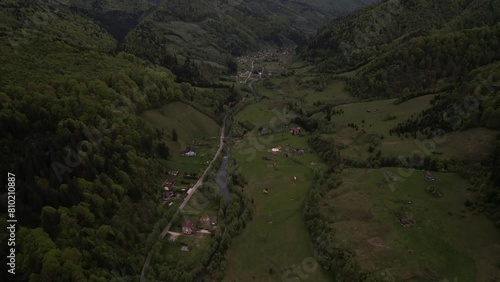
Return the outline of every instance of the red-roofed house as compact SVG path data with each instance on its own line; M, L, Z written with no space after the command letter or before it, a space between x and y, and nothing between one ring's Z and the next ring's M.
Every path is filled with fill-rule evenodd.
M192 234L195 229L195 227L192 221L188 220L189 221L185 221L182 225L182 233L185 234Z
M164 190L168 191L172 188L176 181L175 179L167 179L163 184Z

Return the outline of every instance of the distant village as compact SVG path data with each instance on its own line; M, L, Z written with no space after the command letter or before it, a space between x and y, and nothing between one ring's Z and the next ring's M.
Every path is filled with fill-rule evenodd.
M269 49L264 49L257 52L253 54L242 56L237 58L238 65L242 65L260 61L263 62L272 62L276 63L284 69L284 65L288 62L288 55L291 54L291 50L287 48L281 48L273 50ZM264 76L269 77L273 77L273 72L269 71L265 73L261 70L252 69L253 71L249 69L245 69L238 72L238 74L231 77L233 81L238 81L243 82L244 79L250 78L254 75L258 75L261 79Z

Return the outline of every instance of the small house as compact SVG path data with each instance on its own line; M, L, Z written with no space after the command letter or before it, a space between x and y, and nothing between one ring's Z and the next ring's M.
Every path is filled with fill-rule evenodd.
M180 172L179 174L179 171L169 171L168 174L172 176L179 176Z
M300 135L301 128L299 127L295 127L297 128L290 128L290 134L295 135Z
M194 225L192 221L188 220L189 221L185 221L182 225L182 233L185 234L192 234L195 230L195 229Z
M164 191L163 194L163 200L165 200L165 201L173 197L174 193L173 191Z
M249 77L251 74L251 72L249 71L244 71L246 72L241 72L237 75L241 78Z
M428 171L426 171L424 175L424 178L425 176L426 180L431 181L436 181L436 179L432 173Z
M188 150L182 152L181 155L183 156L187 156L191 157L196 156L196 152L193 148L189 148Z
M170 191L174 185L176 181L175 179L168 179L164 181L163 186L164 190L166 191Z
M274 147L276 148L272 148L270 151L275 154L281 152L281 147Z
M211 216L210 219L210 224L213 226L217 225L218 221L217 222L217 217L215 216Z
M405 216L400 216L399 219L400 224L405 227L407 227L411 226L412 223L410 219Z
M261 135L265 135L270 133L272 131L268 128L262 128L259 133Z

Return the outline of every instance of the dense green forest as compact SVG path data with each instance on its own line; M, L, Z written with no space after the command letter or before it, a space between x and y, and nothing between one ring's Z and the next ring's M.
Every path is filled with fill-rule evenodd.
M17 241L17 275L21 280L38 281L109 281L114 277L136 276L140 271L146 251L157 240L149 234L165 215L165 211L156 207L161 196L158 188L167 167L165 162L169 155L168 148L163 142L162 134L137 116L143 111L182 98L184 93L192 92L189 85L182 87L174 82L175 77L170 71L126 53L114 53L117 41L95 22L64 6L55 7L41 2L8 1L1 4L0 60L2 64L0 125L4 134L0 142L4 161L0 164L2 171L16 173L16 215L19 221ZM6 193L2 193L1 209L6 210ZM2 254L6 253L7 244L3 244ZM3 231L2 240L8 235ZM4 225L6 215L2 214Z
M138 116L143 112L177 100L182 100L221 123L225 102L239 99L240 92L235 87L218 90L193 88L190 83L195 78L187 76L195 66L187 59L185 64L173 70L185 78L185 82L179 84L175 75L169 70L125 52L120 52L120 42L128 25L122 30L113 29L120 23L109 26L102 18L124 17L127 22L148 9L155 3L96 1L91 6L80 1L74 3L7 1L1 3L0 42L2 69L0 92L0 125L5 135L0 141L4 160L1 165L1 171L16 173L16 216L19 221L17 236L17 277L22 281L107 281L122 279L133 281L137 279L149 250L158 244L158 233L173 216L172 211L162 208L160 185L170 167L167 162L170 156L169 147L164 141L165 133L154 128ZM223 261L231 237L244 227L242 220L250 216L244 205L246 200L238 189L234 188L232 205L222 211L228 231L217 235L208 257L202 261L207 269L196 273L177 265L167 278L179 280L184 272L191 277L202 275L222 276L224 271L213 266ZM7 239L6 214L2 214L2 239ZM2 191L0 206L7 210L7 193ZM154 267L149 275L164 274L164 268ZM241 185L235 171L232 184ZM2 254L6 254L8 246L4 244L1 248ZM2 255L2 263L6 263L6 255Z
M208 83L207 79L215 78L217 74L225 73L228 66L228 59L265 46L291 46L305 42L306 37L330 19L343 14L362 3L358 1L347 0L340 3L333 3L329 1L268 1L259 0L245 1L180 1L168 0L161 3L153 9L149 10L141 19L138 25L126 37L124 48L128 52L170 68L183 80L204 84Z
M451 86L475 69L498 61L500 6L497 1L479 0L461 1L437 1L427 0L425 1L384 1L366 6L343 18L337 19L321 30L300 48L300 55L309 60L321 62L318 67L321 71L338 73L355 68L359 68L358 76L349 81L351 94L364 98L375 97L400 97L409 92L438 92Z

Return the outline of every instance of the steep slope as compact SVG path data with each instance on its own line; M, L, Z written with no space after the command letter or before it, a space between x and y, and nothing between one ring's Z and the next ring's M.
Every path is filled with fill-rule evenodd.
M266 0L234 1L204 1L200 0L182 1L166 0L144 15L139 24L127 37L125 43L125 50L136 55L169 67L175 70L187 57L193 60L208 61L212 67L211 71L220 72L224 69L229 56L238 55L267 45L278 46L285 46L301 43L307 35L312 33L318 28L329 20L361 4L359 1L349 0L338 2L319 0L311 2L307 1L270 1ZM191 75L190 80L200 75L199 71Z
M346 166L362 167L357 176L364 181L369 178L373 168L379 168L386 173L393 167L408 169L458 173L460 177L455 182L469 185L467 201L463 198L454 204L464 212L486 214L498 227L500 222L500 180L498 176L500 128L500 2L487 0L454 0L438 1L388 0L366 6L345 17L337 19L321 30L299 49L299 54L310 62L310 72L323 79L346 82L351 98L362 102L339 106L337 101L329 105L317 100L317 106L321 111L330 106L343 117L317 116L322 133L330 133L327 126L333 121L333 138L342 143L339 147ZM338 225L339 230L348 230L344 238L338 231L339 241L354 241L351 230L362 235L356 244L348 245L364 268L378 271L390 269L396 280L444 280L444 271L435 271L430 275L416 271L410 276L407 272L418 250L405 244L404 253L411 249L411 258L399 260L395 268L384 266L380 261L390 256L386 254L377 256L370 245L370 256L366 256L361 246L366 244L365 232L354 223L359 212L352 206L357 200L334 188L337 200L344 196L346 207L342 207L341 201L331 202L331 213L326 218L330 220L339 214L346 213L349 223ZM486 263L490 258L486 255L483 263L479 261L472 265L472 272L479 272L465 279L469 281L486 281L498 279L498 267ZM484 153L473 152L473 157L463 157L458 154L466 151L467 140L472 140L472 147L484 149ZM458 150L443 150L445 140L451 141L455 136L462 147ZM379 221L370 208L370 215L363 219L368 230ZM367 184L344 177L349 182L364 192L371 190ZM400 169L393 180L377 183L381 187L391 182L409 177ZM493 230L489 248L495 251L498 246L498 237ZM394 124L386 129L377 128L376 120L386 123L394 120ZM470 224L458 233L477 232ZM407 107L401 112L390 112L393 106ZM392 234L386 237L380 236L395 250L389 241L396 237ZM311 207L320 209L324 204L320 199ZM383 210L390 210L390 203L384 198ZM439 237L446 237L451 228L444 228ZM433 236L425 236L426 247L430 246ZM477 252L480 247L472 246L465 251ZM404 274L398 277L397 268L402 266ZM448 257L444 252L431 258ZM404 185L405 192L411 189L407 181ZM445 210L452 210L452 204L446 203ZM332 96L339 95L332 90L327 95ZM367 157L360 157L367 149L369 153ZM464 274L457 274L458 280L464 279ZM361 122L359 135L356 120ZM387 117L377 116L382 110ZM407 240L411 231L402 236ZM459 185L453 184L453 194ZM394 192L394 186L390 186L393 195L400 191ZM378 135L374 142L367 140ZM325 144L334 145L334 141L330 140ZM418 201L406 194L414 203ZM388 146L379 146L380 141ZM317 213L309 218L318 218ZM334 151L327 148L323 152ZM426 271L432 268L426 265ZM357 146L359 150L351 150Z
M16 236L16 281L107 281L139 274L146 250L150 248L158 236L151 233L158 220L170 216L163 211L156 209L161 192L159 188L167 166L168 150L160 133L137 115L143 111L182 97L182 91L169 70L155 66L130 54L110 54L117 42L93 20L61 5L39 1L5 1L0 4L1 17L0 24L0 128L3 133L0 139L0 151L6 161L1 162L2 182L7 184L7 171L15 175L16 195L15 217L18 221ZM2 228L6 231L7 191L2 189L0 200ZM3 244L0 248L2 264L6 265L7 248L14 247ZM4 270L1 281L12 281L12 276ZM1 232L2 240L7 240L7 232ZM190 86L185 85L183 90L188 91Z
M87 16L96 20L116 39L120 42L122 42L128 32L136 26L143 13L158 4L162 0L95 0L91 1L73 0L69 0L66 4L74 9L83 13Z
M315 35L299 50L302 57L319 62L318 67L321 71L338 73L351 69L358 69L358 76L350 81L351 94L362 97L380 96L387 97L398 97L403 95L403 91L420 92L438 91L450 87L458 80L467 75L470 71L500 59L498 38L499 34L500 8L498 1L483 0L413 1L404 1L391 0L366 6L346 17L334 21Z
M389 48L391 43L398 39L403 42L417 36L428 34L434 30L443 29L450 31L495 24L500 20L500 5L497 1L485 0L449 0L445 1L427 0L422 1L406 0L385 0L378 3L365 6L346 16L334 20L328 25L323 28L300 49L303 56L312 60L322 60L327 55L331 61L335 60L338 65L354 65L374 55L382 53Z

